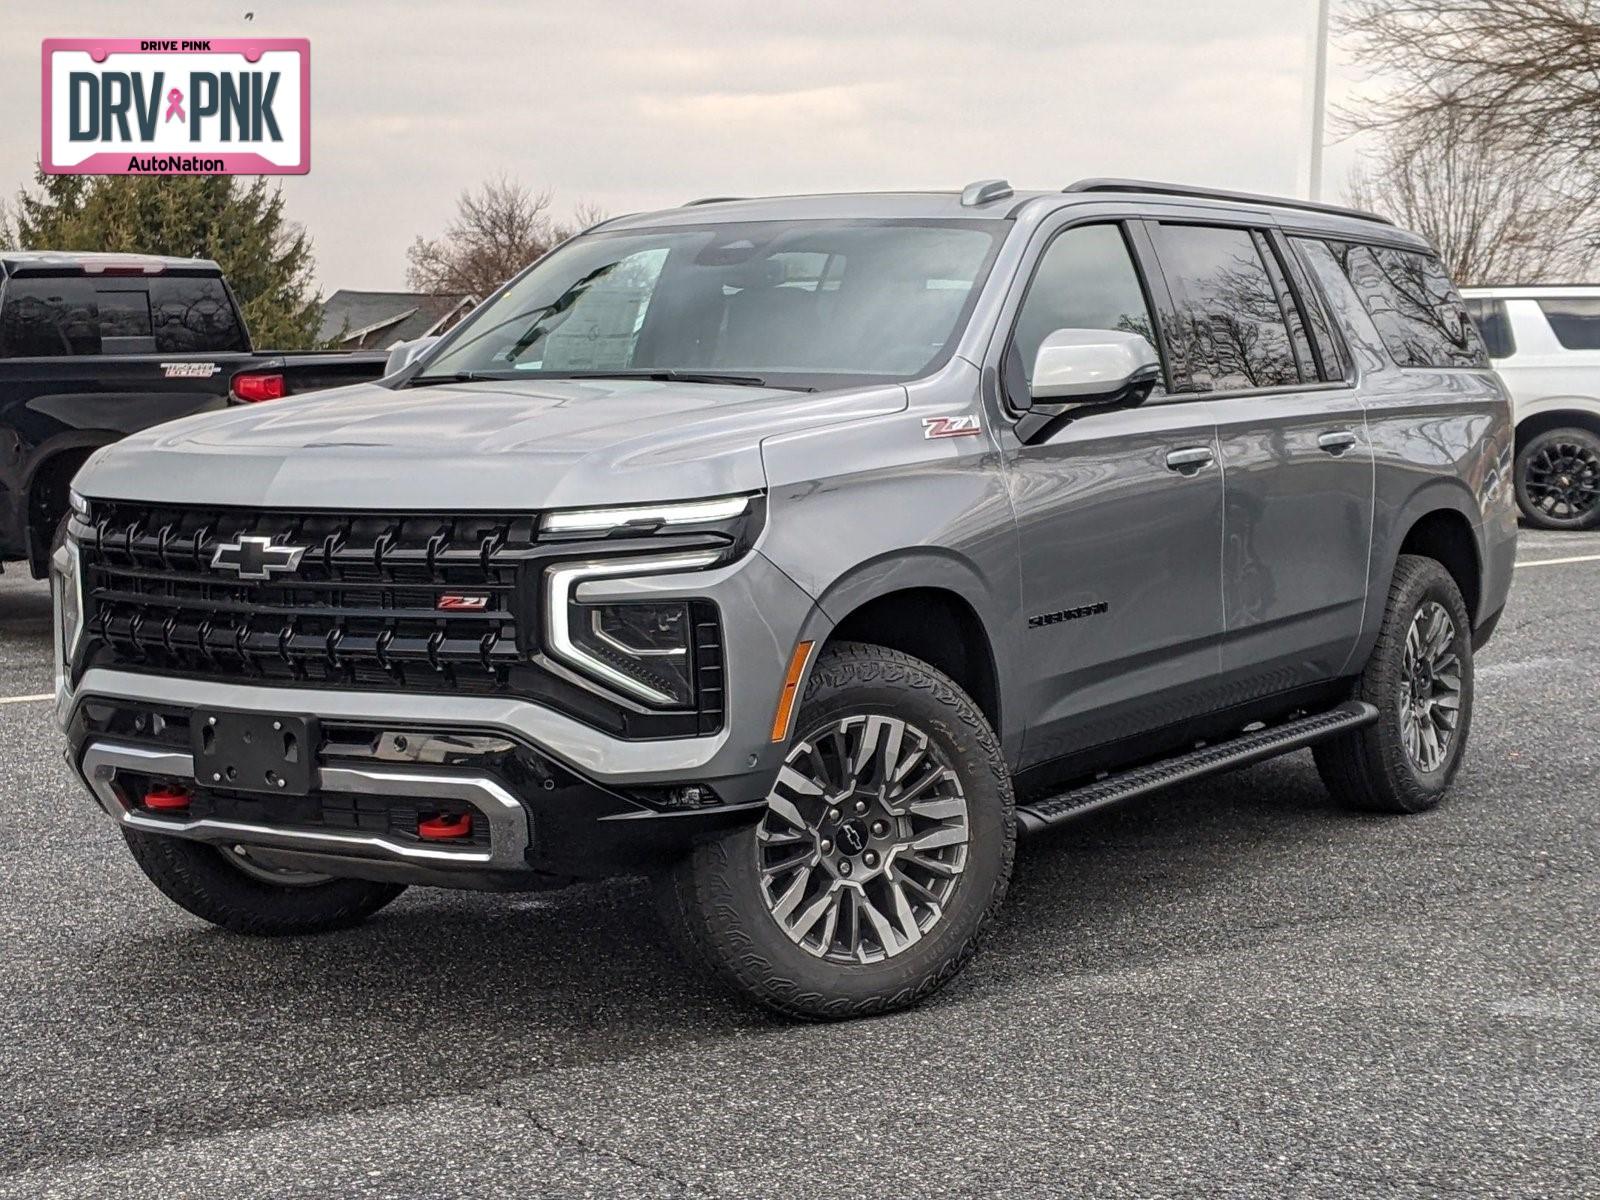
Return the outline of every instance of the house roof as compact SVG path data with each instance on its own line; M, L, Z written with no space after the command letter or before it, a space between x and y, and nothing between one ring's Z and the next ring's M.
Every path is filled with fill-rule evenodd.
M416 293L338 289L324 303L320 337L324 340L339 338L342 342L367 341L382 348L424 336L463 307L477 302L475 297L465 294Z

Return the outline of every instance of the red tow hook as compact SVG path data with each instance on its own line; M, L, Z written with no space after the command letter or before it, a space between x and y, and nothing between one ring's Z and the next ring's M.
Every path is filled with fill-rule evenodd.
M179 785L170 785L154 784L145 792L143 799L144 808L155 811L182 811L190 807L191 795L188 789Z
M470 836L472 826L472 817L470 813L460 814L439 814L426 818L419 819L417 828L420 839L434 841L454 840Z

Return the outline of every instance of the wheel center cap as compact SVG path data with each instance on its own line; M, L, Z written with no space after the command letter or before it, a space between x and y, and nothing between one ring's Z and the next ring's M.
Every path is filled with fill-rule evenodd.
M865 824L859 820L851 820L840 825L836 833L836 842L840 849L852 856L859 854L868 846L868 834Z

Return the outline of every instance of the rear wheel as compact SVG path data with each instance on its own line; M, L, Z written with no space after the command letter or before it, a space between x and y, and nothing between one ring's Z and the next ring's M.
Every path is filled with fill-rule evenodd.
M1313 753L1324 782L1335 797L1355 809L1412 814L1432 808L1443 798L1462 760L1470 728L1473 687L1473 664L1469 615L1454 580L1436 560L1407 555L1397 561L1381 632L1357 689L1357 697L1377 706L1380 716L1376 723L1318 744Z
M124 829L124 836L138 865L161 892L192 914L232 932L257 935L309 934L348 927L360 922L404 892L404 885L330 877L303 872L281 870L253 860L247 847L218 847L164 835Z
M832 1019L889 1011L915 1003L949 980L968 959L1007 889L1016 837L1010 780L994 733L974 703L948 677L915 658L877 646L846 644L828 651L813 672L796 725L797 731L761 821L699 847L656 881L664 921L686 953L749 998L792 1017Z
M1564 428L1546 431L1529 440L1516 458L1516 491L1521 511L1529 524L1542 529L1588 529L1600 524L1600 437L1583 428Z

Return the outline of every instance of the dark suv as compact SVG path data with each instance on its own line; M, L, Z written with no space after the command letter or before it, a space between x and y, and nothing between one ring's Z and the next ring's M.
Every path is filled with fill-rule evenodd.
M1425 242L1375 217L1319 205L1102 179L1032 194L989 180L958 192L713 201L605 222L538 261L405 370L367 387L192 418L101 450L77 477L69 541L56 555L61 714L74 764L155 885L194 914L239 933L303 933L360 921L412 884L524 890L627 871L653 875L667 923L687 951L751 997L798 1017L846 1016L914 1003L958 971L1005 894L1016 837L1172 783L1309 746L1332 792L1354 807L1405 814L1438 804L1461 763L1471 720L1474 656L1505 606L1515 546L1508 403L1456 292Z

